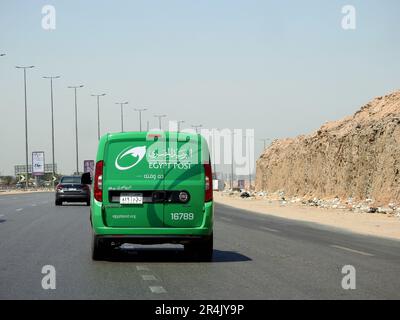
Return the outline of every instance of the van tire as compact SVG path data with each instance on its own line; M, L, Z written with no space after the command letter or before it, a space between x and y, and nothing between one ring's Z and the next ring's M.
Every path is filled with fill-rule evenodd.
M62 206L62 202L59 200L55 200L55 205L58 206Z
M92 260L97 261L105 260L107 258L109 251L105 243L100 240L96 235L93 235L92 238Z
M89 201L87 201L86 204L86 206L90 206L91 202Z
M213 251L213 234L200 242L191 243L189 244L185 244L184 247L185 252L195 259L195 260L204 262L208 262L212 261Z

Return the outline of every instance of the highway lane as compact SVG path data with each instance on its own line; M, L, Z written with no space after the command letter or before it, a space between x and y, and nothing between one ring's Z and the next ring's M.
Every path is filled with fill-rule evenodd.
M400 242L386 239L358 235L332 228L239 210L216 204L215 217L215 243L214 260L210 263L201 263L188 261L179 246L137 246L116 252L109 261L95 262L90 259L90 231L88 207L77 205L54 207L54 195L50 193L0 196L0 299L220 299L400 299ZM41 286L42 277L41 270L44 265L53 265L56 270L56 290L43 290ZM356 270L356 290L344 290L341 286L343 275L341 271L344 265L353 265Z

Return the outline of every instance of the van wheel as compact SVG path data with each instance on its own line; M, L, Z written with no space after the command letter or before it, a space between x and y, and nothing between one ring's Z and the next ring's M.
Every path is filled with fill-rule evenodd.
M187 254L188 254L196 260L206 262L212 261L213 251L213 235L212 235L206 239L201 241L202 242L197 242L189 244L185 244L184 249Z
M62 206L62 202L59 200L55 200L55 205L58 206Z
M108 248L104 242L99 239L96 235L93 235L92 238L92 260L98 261L103 260L105 260L107 257L109 252Z
M86 204L86 206L90 206L91 202L90 204L90 201L87 201Z

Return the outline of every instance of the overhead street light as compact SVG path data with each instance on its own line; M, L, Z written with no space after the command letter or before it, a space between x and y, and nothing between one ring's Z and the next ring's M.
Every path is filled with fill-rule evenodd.
M59 76L43 76L44 79L50 79L50 87L51 107L51 117L52 137L52 174L53 172L52 184L54 189L55 183L54 179L55 175L55 137L54 130L55 132L54 125L54 114L53 101L54 103L53 96L53 79L58 79L61 77Z
M142 129L142 118L141 116L142 112L146 111L148 109L146 108L135 108L134 110L138 112L139 114L139 130L141 133Z
M154 115L154 117L158 118L159 125L159 129L162 130L162 123L161 125L162 118L164 118L167 116L164 114L160 115Z
M125 105L129 103L127 102L116 102L118 103L115 103L120 105L121 117L121 132L124 132L124 122L123 109L123 105Z
M17 69L23 69L24 79L24 96L25 116L25 152L26 160L25 158L26 170L26 187L27 189L29 185L28 182L29 181L28 177L29 172L28 167L28 123L27 102L27 88L26 73L26 69L30 69L35 67L31 65L32 66L16 66Z
M198 129L202 127L202 125L200 124L198 125L191 125L191 127L195 129L196 135L198 133Z
M76 174L79 174L79 155L78 136L78 121L77 102L77 89L80 88L84 87L84 85L80 85L78 86L68 86L68 88L73 89L74 89L74 94L75 100L74 98L75 104L75 126L76 144Z
M100 132L100 100L99 102L100 98L101 97L107 95L105 93L101 94L93 94L90 96L97 97L97 114L98 130L98 140L100 140L101 133Z

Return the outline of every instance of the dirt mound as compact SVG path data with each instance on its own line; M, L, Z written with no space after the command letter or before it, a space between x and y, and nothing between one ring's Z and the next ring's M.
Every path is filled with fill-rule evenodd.
M360 199L372 198L378 203L400 202L400 90L383 97L376 98L364 106L352 116L347 117L341 120L327 123L311 135L301 136L291 139L276 140L261 156L257 161L256 184L256 190L272 192L284 191L286 195L325 198L339 197L343 199L351 197L355 199Z

